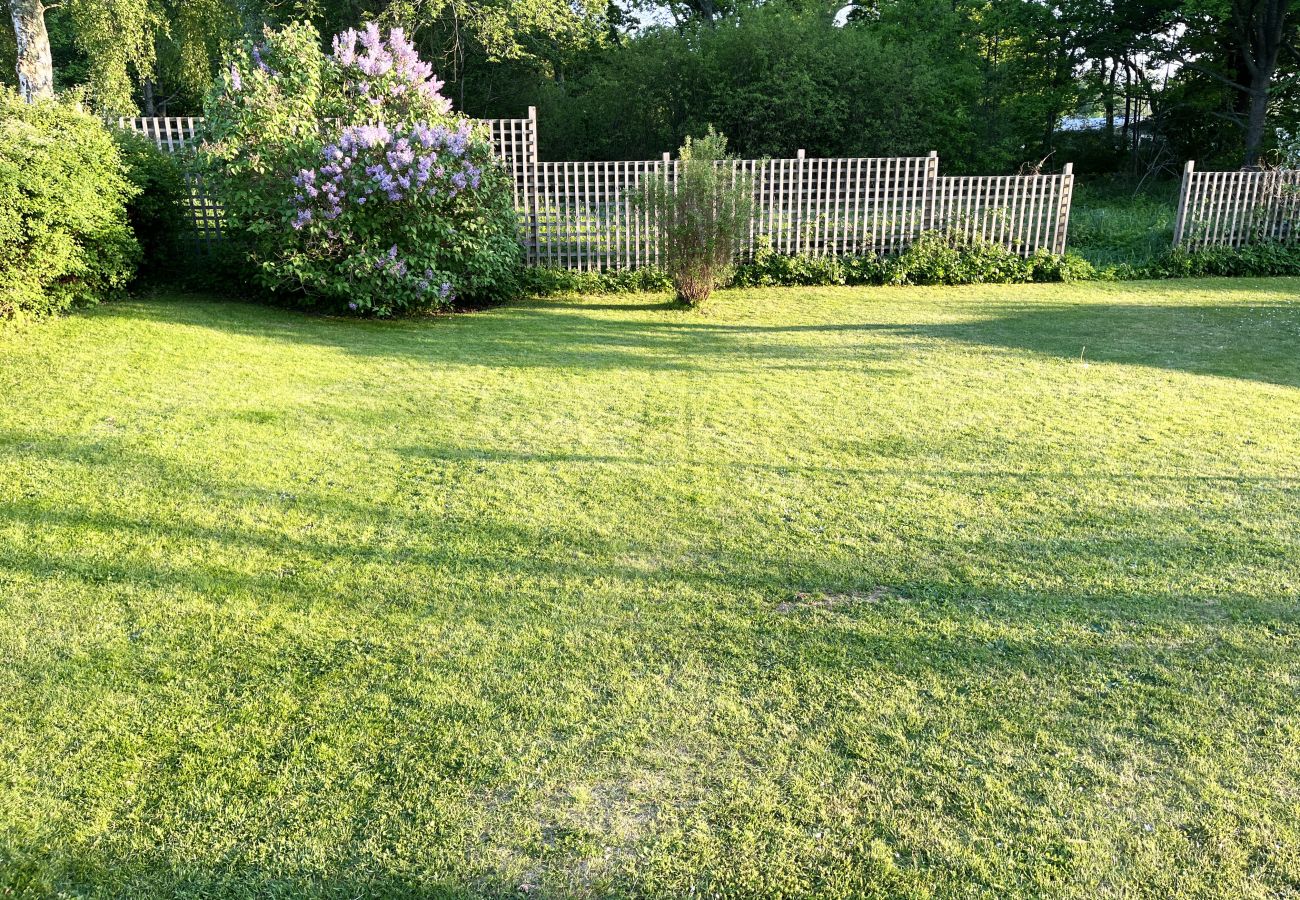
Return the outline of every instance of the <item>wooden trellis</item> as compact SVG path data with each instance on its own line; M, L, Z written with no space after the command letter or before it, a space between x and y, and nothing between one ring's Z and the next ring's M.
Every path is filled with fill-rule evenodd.
M1272 241L1291 242L1298 238L1297 219L1300 215L1300 171L1198 171L1190 160L1184 168L1173 245L1193 250L1214 246L1240 247L1252 243Z
M752 183L754 214L750 229L750 250L763 241L780 254L832 255L900 252L925 229L952 228L1002 244L1025 256L1040 250L1063 253L1073 184L1072 168L1068 164L1062 174L994 177L938 177L938 156L898 158L808 158L801 153L792 159L738 160L728 163L735 177ZM658 262L655 223L633 202L646 179L675 180L678 164L666 156L659 161L547 162L535 164L533 203L520 207L521 232L531 264L590 270L633 268Z
M1072 164L1067 164L1061 174L1010 176L958 176L937 179L933 191L933 226L953 229L1003 245L1023 255L1043 250L1059 254L1065 251L1073 186Z

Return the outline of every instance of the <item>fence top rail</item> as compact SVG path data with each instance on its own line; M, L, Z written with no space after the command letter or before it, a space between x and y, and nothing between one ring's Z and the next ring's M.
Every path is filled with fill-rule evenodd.
M1010 183L1023 182L1034 179L1058 179L1073 173L1068 172L1018 174L1006 175L954 175L940 176L940 180L951 181L965 181Z
M137 116L135 117L118 117L116 121L119 127L125 127L128 123L134 126L138 125L142 126L148 123L171 123L196 127L201 125L206 121L204 116L155 116L151 117ZM533 120L527 117L519 117L517 118L475 118L471 121L488 125L508 123L527 123Z
M138 117L118 117L115 124L118 128L131 130L153 141L163 150L185 149L197 138L205 121L203 116ZM536 150L536 120L531 111L527 118L470 119L474 124L488 128L494 145L500 150L513 150L515 156L521 155L535 162ZM337 124L337 119L324 120L331 124Z
M767 157L747 159L731 159L714 161L719 165L789 163L801 163L827 161L870 163L908 163L925 164L934 157L922 156L896 157L816 157L798 156L796 157ZM590 160L586 161L560 160L538 161L537 165L546 167L569 166L654 166L666 163L675 164L681 160L661 157L657 159L639 160Z
M1193 182L1215 181L1227 177L1232 177L1243 181L1274 180L1289 182L1300 181L1300 170L1190 170L1188 174Z

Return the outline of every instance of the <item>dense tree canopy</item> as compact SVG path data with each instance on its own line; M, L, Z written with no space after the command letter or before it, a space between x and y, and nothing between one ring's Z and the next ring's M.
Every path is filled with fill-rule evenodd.
M543 153L552 158L649 158L714 124L741 154L886 154L940 151L949 170L1007 171L1074 160L1086 169L1142 171L1172 167L1187 157L1218 165L1267 161L1275 127L1295 128L1300 57L1297 46L1300 0L860 0L832 6L805 0L64 0L45 12L57 90L75 90L103 112L192 113L198 109L223 47L266 24L308 19L325 35L370 19L405 26L425 56L434 59L457 104L478 116L517 116L530 104L541 108ZM18 34L0 42L6 78L14 79ZM8 0L13 24L39 0Z

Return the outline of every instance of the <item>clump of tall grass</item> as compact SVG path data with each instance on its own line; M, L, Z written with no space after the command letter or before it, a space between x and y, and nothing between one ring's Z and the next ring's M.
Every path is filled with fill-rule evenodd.
M1127 182L1081 182L1075 189L1070 217L1068 249L1098 266L1128 265L1139 266L1164 254L1171 249L1177 208L1178 182L1162 182L1136 189Z

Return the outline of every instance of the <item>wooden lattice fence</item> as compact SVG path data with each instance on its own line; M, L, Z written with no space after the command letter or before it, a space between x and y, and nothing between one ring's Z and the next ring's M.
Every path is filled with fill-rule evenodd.
M925 229L950 228L992 240L1027 256L1037 251L1064 252L1073 180L1071 167L1056 175L973 177L938 177L938 156L902 158L808 158L802 154L790 159L738 160L726 164L734 177L752 183L754 215L750 227L750 250L764 240L779 254L831 255L900 252ZM646 212L639 210L633 200L647 179L675 180L678 163L666 157L655 161L545 162L534 166L531 203L520 208L521 232L531 264L594 270L633 268L659 261L655 226Z
M748 252L765 243L781 254L829 255L901 252L925 229L952 228L992 240L1026 256L1041 250L1064 252L1073 180L1070 166L1054 175L940 177L938 156L883 158L808 158L801 150L795 158L727 161L733 177L753 184L753 211ZM484 120L490 128L494 151L511 172L521 237L529 264L593 270L634 268L658 262L657 230L649 215L633 202L646 179L675 180L678 164L666 154L656 161L538 162L536 111L530 107L528 118ZM120 119L118 124L146 136L167 152L180 152L192 146L202 127L198 117ZM221 237L221 209L205 193L200 178L190 175L189 203L196 234L204 247Z
M1238 247L1253 243L1273 241L1291 242L1300 237L1300 171L1198 171L1190 160L1184 168L1174 235L1174 246L1192 250L1215 246Z
M1042 250L1058 254L1065 252L1074 181L1071 164L1066 164L1062 173L1007 176L959 176L938 178L933 186L930 206L933 211L930 227L950 228L1006 246L1026 256Z
M516 208L521 208L526 202L528 187L527 177L537 158L537 124L535 108L530 107L528 118L478 120L489 128L494 154L514 172L513 191ZM192 147L199 138L204 120L200 117L137 117L117 119L118 127L136 132L154 142L160 150L170 153L181 153ZM193 228L193 235L199 249L205 250L221 239L222 212L219 204L212 199L205 190L202 177L195 173L186 173L186 201Z

